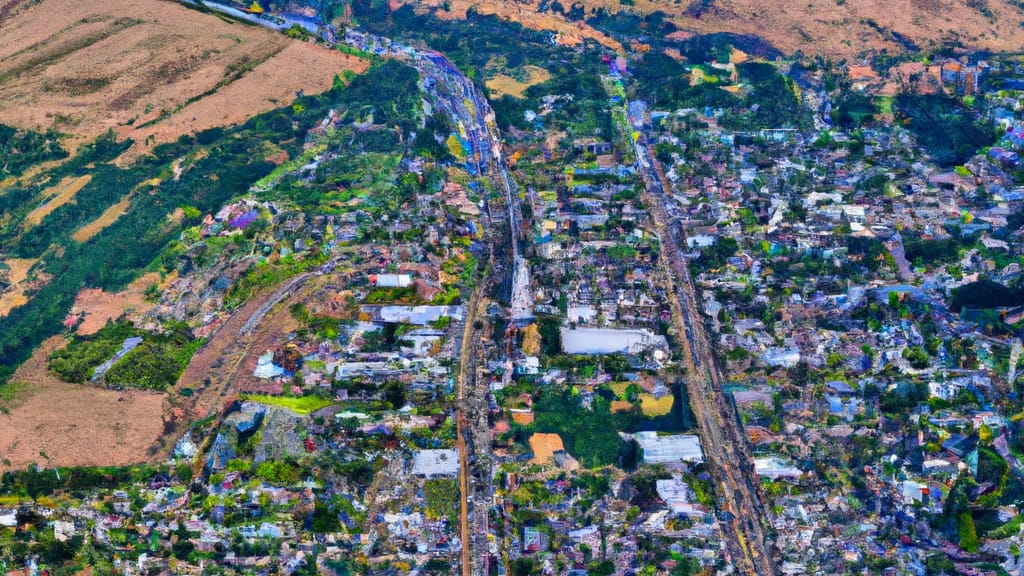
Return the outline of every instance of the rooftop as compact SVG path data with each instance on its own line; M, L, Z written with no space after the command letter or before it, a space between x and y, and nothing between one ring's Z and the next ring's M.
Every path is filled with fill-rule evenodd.
M659 435L655 432L638 432L635 436L636 441L640 444L643 454L643 462L648 463L656 463L703 462L703 455L699 437L695 435Z
M459 471L459 455L457 449L429 449L418 451L414 457L412 472L415 475L430 477L447 476L455 476Z

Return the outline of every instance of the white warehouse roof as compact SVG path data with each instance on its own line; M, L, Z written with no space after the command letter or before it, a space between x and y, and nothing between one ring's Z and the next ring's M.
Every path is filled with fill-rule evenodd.
M635 438L643 452L643 463L678 463L683 461L697 463L703 462L703 454L699 437L695 435L659 435L655 432L637 432Z

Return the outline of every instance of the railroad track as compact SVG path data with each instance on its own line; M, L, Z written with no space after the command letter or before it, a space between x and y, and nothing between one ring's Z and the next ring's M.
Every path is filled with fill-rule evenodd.
M473 532L470 528L469 497L471 493L471 461L470 446L472 439L472 421L475 414L467 414L467 410L474 407L470 397L477 385L477 361L480 356L480 336L477 322L483 315L485 300L482 294L487 283L481 282L480 286L474 291L466 308L466 315L460 351L460 371L458 379L456 412L457 440L460 462L459 480L460 492L460 526L462 547L461 552L462 576L472 576L474 572L474 559L478 556L474 553Z
M715 478L723 509L730 514L723 516L723 534L734 563L741 573L760 576L772 576L777 573L773 556L768 552L767 529L767 516L759 493L751 459L746 449L746 441L737 421L733 406L724 399L720 369L708 339L689 269L679 247L686 240L676 223L665 214L664 206L669 200L665 192L668 185L641 137L635 141L638 169L645 182L644 198L661 241L660 262L667 284L674 325L684 352L682 362L687 369L686 383L692 409L696 417L707 461Z

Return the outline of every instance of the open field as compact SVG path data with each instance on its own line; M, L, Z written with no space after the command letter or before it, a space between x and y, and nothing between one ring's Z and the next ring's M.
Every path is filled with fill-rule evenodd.
M583 0L579 3L588 15L600 7L613 14L623 11L644 14L660 11L682 31L697 33L728 32L760 36L785 53L802 52L837 57L851 57L868 50L905 51L906 45L900 36L924 49L935 48L947 40L960 41L965 47L1001 51L1017 51L1024 42L1024 29L1020 25L1024 15L1014 2L1003 0L970 3L950 0L864 0L841 2L798 3L779 0L713 0L679 2L667 0L635 0L634 6L626 7L617 0ZM586 37L593 38L610 47L615 47L605 35L584 24L566 21L560 14L536 12L540 0L451 0L450 11L437 10L440 18L461 18L471 6L483 14L494 14L533 29L556 31L560 40L570 43ZM409 4L423 10L441 5L440 0L392 0L392 5Z
M32 462L45 467L126 465L153 460L149 450L158 441L163 430L164 394L141 391L116 391L62 382L47 371L46 360L50 353L64 344L63 337L56 336L45 342L14 376L16 391L5 403L8 414L0 416L0 470L24 468Z
M285 408L300 414L307 414L314 412L332 404L330 400L313 396L293 397L261 395L242 395L245 400L252 401L271 406Z
M25 228L30 228L38 224L48 215L61 206L72 200L76 193L91 181L91 174L75 178L67 178L43 193L43 203L31 211L26 217L24 223Z
M674 402L674 397L670 394L665 395L658 399L652 394L645 393L640 395L641 409L644 415L648 417L655 417L667 415L671 410Z
M240 122L258 113L289 103L300 90L312 93L327 90L336 74L347 69L363 70L367 63L342 53L308 45L258 27L229 21L164 0L103 0L80 2L73 0L44 0L16 3L3 14L4 35L0 35L0 123L32 129L54 128L68 135L66 143L70 149L112 128L120 136L134 138L142 150L196 130Z
M535 66L525 66L526 78L524 82L505 74L499 74L487 80L486 85L490 92L492 97L499 98L505 95L509 95L518 98L523 98L526 90L530 87L544 82L551 78L551 74L543 68Z
M183 133L190 133L214 127L242 123L253 115L285 105L293 99L300 89L314 94L330 89L334 76L347 69L364 73L370 62L340 52L310 44L296 42L289 45L273 57L261 63L239 79L211 94L184 107L181 111L158 123L145 127L122 127L118 132L120 136L129 137L140 143L148 142L152 145L172 141Z

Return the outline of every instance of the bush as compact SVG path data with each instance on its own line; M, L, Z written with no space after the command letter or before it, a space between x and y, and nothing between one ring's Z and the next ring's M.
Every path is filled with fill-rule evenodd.
M125 321L107 325L94 335L75 338L68 346L51 354L49 358L48 368L66 382L84 383L91 377L95 368L112 357L121 347L125 339L138 335L139 331Z
M459 492L458 479L431 479L425 481L423 490L426 501L426 514L432 518L445 518L454 524L458 514Z
M152 334L137 329L128 322L120 322L107 325L94 335L77 337L65 348L50 355L48 368L67 382L83 383L91 378L96 367L110 359L120 350L126 338L141 336L146 340L127 354L111 367L102 379L107 385L134 388L164 390L174 385L202 341L195 339L189 330L182 326L171 326L168 334Z

